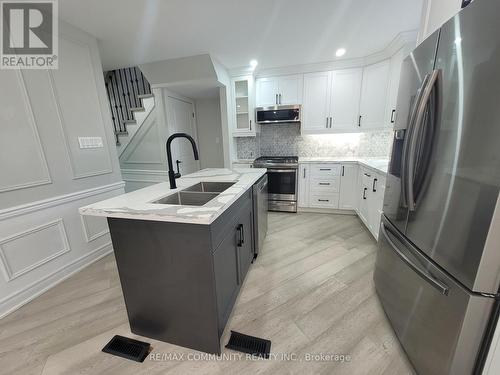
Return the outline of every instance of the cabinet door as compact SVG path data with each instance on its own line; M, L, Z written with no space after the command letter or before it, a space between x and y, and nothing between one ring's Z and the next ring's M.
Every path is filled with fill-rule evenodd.
M339 205L339 209L355 210L357 202L357 182L358 166L355 164L343 164L341 167L340 192Z
M298 187L298 207L309 207L309 199L308 201L309 193L309 177L310 173L309 164L299 164Z
M261 78L256 80L256 107L262 107L273 106L278 104L278 79L274 77L268 78Z
M390 63L389 83L387 109L385 124L386 128L392 129L395 123L397 99L402 65L404 58L405 53L404 49L401 49L391 58Z
M375 64L364 67L363 74L360 107L360 119L359 124L360 130L367 129L375 129L384 127L386 110L387 96L390 64L388 60Z
M332 82L330 108L330 115L332 118L332 126L333 130L338 131L342 130L349 131L354 131L358 130L359 103L360 101L362 77L362 69L346 69L332 72Z
M330 111L331 79L331 72L320 72L318 73L310 73L304 75L304 100L301 129L303 133L325 133L329 132L330 123L329 122Z
M253 233L253 214L251 201L241 210L238 219L237 245L239 254L240 279L240 283L242 283L254 258Z
M279 78L278 83L278 103L281 105L289 105L302 104L303 84L303 75L294 75L290 76L284 76Z
M379 230L382 212L385 189L385 177L375 174L372 179L372 185L370 188L369 198L370 197L368 210L369 212L369 218L368 218L370 230L375 238L378 239Z
M365 224L368 228L369 209L368 207L369 191L368 187L370 182L367 181L367 177L364 170L361 168L359 169L358 178L357 190L358 198L358 214L360 218Z
M219 327L219 335L222 333L230 314L239 290L241 282L239 271L239 258L237 244L237 228L235 223L234 228L226 235L221 243L214 253L213 257L214 261L214 268L216 288L216 293Z
M254 82L252 76L245 76L233 79L233 93L235 117L235 127L233 131L233 136L251 136L256 134L256 125L254 119L254 105L253 101L254 91Z

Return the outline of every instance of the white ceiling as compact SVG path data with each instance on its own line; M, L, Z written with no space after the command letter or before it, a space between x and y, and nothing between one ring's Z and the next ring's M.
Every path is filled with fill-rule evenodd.
M246 67L252 58L259 60L259 68L267 68L335 60L335 51L342 46L348 50L343 58L356 58L380 51L385 48L399 32L418 29L421 15L422 0L166 0L61 0L59 13L62 19L90 33L99 39L102 59L105 70L172 58L208 53L215 57L228 68Z

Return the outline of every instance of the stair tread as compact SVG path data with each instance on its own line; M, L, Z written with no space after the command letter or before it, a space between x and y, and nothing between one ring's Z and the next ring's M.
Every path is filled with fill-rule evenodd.
M143 107L134 107L130 108L130 111L145 111L145 108Z
M136 124L136 120L134 119L132 120L126 120L122 122L125 124Z
M154 95L152 94L141 94L137 95L138 98L142 98L141 99L154 97Z
M127 135L129 134L128 131L119 131L114 133L116 134L114 135Z

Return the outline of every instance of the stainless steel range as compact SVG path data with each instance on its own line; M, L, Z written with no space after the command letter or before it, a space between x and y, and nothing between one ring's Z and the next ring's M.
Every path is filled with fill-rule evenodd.
M270 211L293 212L297 212L297 185L298 157L294 156L286 156L282 157L278 156L264 156L256 159L252 165L256 168L267 168L268 184L268 191L269 209Z

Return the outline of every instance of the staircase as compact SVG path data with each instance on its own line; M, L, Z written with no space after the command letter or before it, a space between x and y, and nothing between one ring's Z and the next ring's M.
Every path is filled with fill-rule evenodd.
M105 85L109 101L117 147L120 154L139 126L154 106L154 97L149 83L138 67L132 67L128 68L120 69L105 72Z

